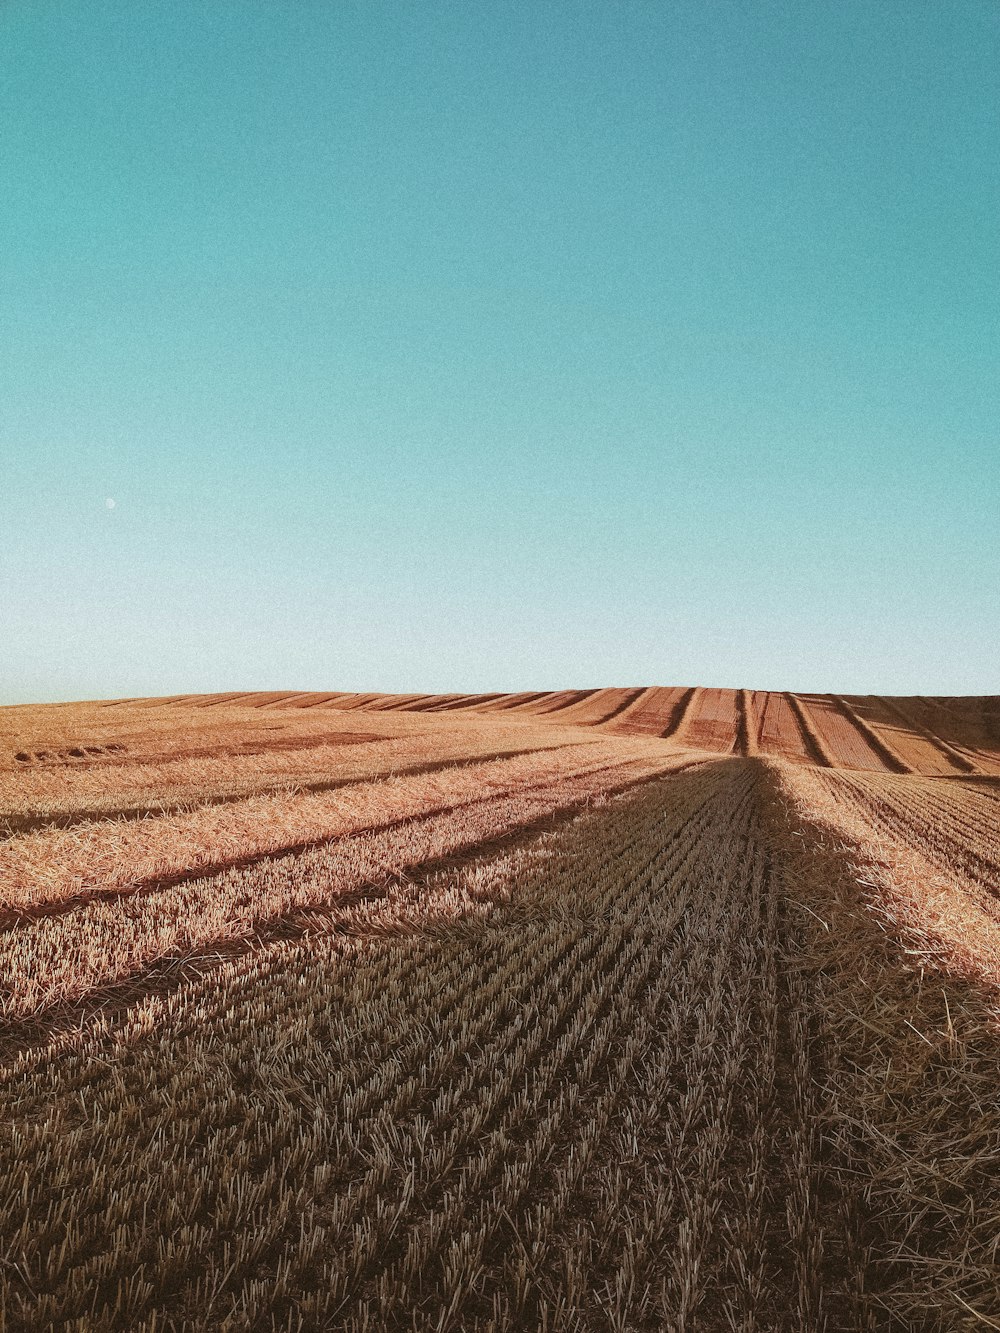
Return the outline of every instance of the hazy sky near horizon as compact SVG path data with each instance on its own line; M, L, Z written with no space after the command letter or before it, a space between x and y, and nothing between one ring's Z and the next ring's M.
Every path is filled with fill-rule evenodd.
M0 703L251 688L461 691L675 683L857 692L997 693L1000 655L1000 7L976 2L669 3L223 3L11 0L0 20Z

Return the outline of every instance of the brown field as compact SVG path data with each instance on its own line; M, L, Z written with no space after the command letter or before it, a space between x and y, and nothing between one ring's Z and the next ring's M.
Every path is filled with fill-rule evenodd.
M478 695L239 693L0 709L0 1156L0 1329L139 1330L688 1331L983 1330L1000 1324L1000 699L800 695L683 686Z

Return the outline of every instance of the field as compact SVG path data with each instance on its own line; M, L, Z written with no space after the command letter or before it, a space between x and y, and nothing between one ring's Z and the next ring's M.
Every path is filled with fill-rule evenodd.
M687 1331L984 1330L1000 1324L1000 699L802 695L680 687L481 695L233 694L0 709L0 1157L0 1328L7 1330L404 1330Z

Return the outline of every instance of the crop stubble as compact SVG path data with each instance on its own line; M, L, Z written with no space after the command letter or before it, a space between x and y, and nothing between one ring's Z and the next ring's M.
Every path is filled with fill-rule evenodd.
M995 1101L999 791L987 780L843 771L713 753L625 738L588 745L553 724L582 700L553 707L549 728L564 743L498 759L481 754L434 771L318 792L258 793L155 817L14 834L3 846L8 927L0 936L0 972L7 989L0 1150L10 1188L0 1200L0 1296L8 1328L667 1329L972 1329L1000 1316L993 1219L1000 1214L1000 1118ZM730 708L750 745L807 743L791 702L698 697L693 719L712 744ZM620 692L612 707L670 721L692 692ZM210 770L231 795L236 770Z

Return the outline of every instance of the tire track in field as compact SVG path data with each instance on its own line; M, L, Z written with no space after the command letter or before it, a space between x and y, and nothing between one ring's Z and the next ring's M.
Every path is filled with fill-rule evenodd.
M781 757L793 763L807 764L816 762L816 757L808 743L799 717L785 693L767 691L753 691L752 696L753 711L756 718L756 742L758 755Z
M609 722L616 718L645 694L645 688L635 688L625 692L625 697L601 720L602 724Z
M737 725L736 752L745 757L755 757L758 749L757 743L758 725L754 710L750 691L741 688L737 693Z
M861 716L845 697L834 694L833 701L847 719L857 729L880 758L888 771L903 774L913 773L912 767L889 743L884 737Z
M827 748L802 699L794 693L785 694L798 721L807 748L817 764L830 768L836 768L840 766Z
M738 725L738 696L735 690L711 687L699 690L685 725L684 739L691 745L715 753L737 755Z
M544 717L557 713L581 703L596 693L596 690L567 690L552 693L548 695L541 701L535 701L530 710L533 716Z
M662 737L681 741L685 739L686 730L698 701L700 691L699 687L690 687L676 705L672 716L662 733Z
M538 691L534 692L523 692L514 694L502 695L493 703L483 705L477 710L484 713L517 710L524 705L545 697L547 691Z
M601 729L610 734L628 736L645 736L662 738L665 728L676 713L678 705L687 692L684 687L650 687L609 724L603 724Z
M505 697L500 693L486 693L463 696L461 701L444 704L439 711L443 712L457 710L474 709L482 705Z
M614 687L586 692L582 699L566 703L553 718L556 723L598 727L617 717L645 691L639 688L626 689ZM522 711L539 716L535 707L531 706Z
M976 773L976 766L970 760L931 729L922 724L894 698L886 696L877 696L880 702L900 719L908 730L925 739L943 755L956 770L966 773Z

